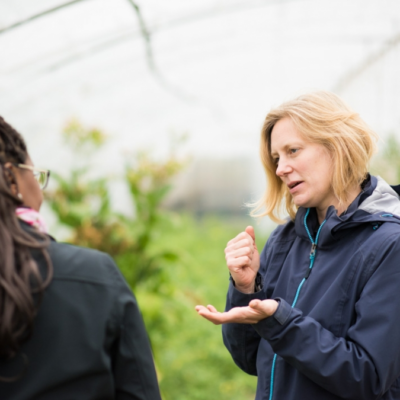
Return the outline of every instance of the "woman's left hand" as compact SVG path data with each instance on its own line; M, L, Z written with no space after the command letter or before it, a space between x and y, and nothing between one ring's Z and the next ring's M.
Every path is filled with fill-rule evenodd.
M254 298L249 304L249 306L243 307L236 307L226 312L221 313L216 310L214 306L210 305L206 307L199 305L195 307L195 308L199 315L203 317L217 325L228 323L232 323L253 324L257 323L261 320L271 316L274 314L278 306L278 302L274 300L268 299L262 301Z

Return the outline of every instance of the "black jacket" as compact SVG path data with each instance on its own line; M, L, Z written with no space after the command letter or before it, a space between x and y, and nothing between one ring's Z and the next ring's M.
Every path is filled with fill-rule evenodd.
M110 256L101 252L52 241L49 250L54 270L54 276L50 284L45 290L39 310L34 322L33 336L22 346L20 354L12 362L0 361L0 376L11 376L19 373L23 365L22 353L28 357L28 366L22 378L13 383L0 383L0 400L6 400L157 400L161 399L150 346L141 315L135 298ZM38 259L40 270L44 268L44 260Z

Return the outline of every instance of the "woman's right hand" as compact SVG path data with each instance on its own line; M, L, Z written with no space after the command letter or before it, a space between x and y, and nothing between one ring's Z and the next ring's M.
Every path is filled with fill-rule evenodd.
M245 231L240 233L233 239L229 241L225 250L225 256L228 268L235 283L235 287L240 291L244 293L254 293L255 280L260 264L260 258L255 241L255 234L252 226L248 226Z

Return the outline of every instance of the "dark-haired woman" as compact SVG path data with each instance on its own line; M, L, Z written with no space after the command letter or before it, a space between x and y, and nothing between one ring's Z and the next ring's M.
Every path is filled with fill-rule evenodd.
M154 400L161 399L149 342L135 298L110 257L100 252L56 242L46 234L46 227L38 212L42 202L42 189L46 185L49 173L35 168L30 158L23 138L0 116L0 357L0 398L10 400L86 400L115 399Z
M400 295L400 214L399 187L393 188L382 179L368 175L368 163L374 151L376 136L360 117L335 95L326 91L302 95L270 111L265 120L261 137L261 156L268 180L266 192L259 204L268 216L281 223L271 235L260 255L255 244L254 229L250 227L229 242L225 250L227 263L231 276L225 313L220 313L212 306L196 308L199 314L217 324L223 323L224 342L238 366L248 373L258 376L256 400L378 400L400 399ZM285 205L289 218L283 221L278 218L280 205Z

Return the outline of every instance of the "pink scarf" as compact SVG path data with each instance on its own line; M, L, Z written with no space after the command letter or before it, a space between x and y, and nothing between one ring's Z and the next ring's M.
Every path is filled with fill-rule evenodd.
M34 227L39 231L43 233L47 233L47 226L42 216L36 211L30 208L20 207L16 209L16 214L19 219Z

